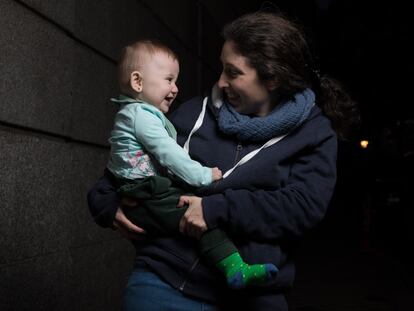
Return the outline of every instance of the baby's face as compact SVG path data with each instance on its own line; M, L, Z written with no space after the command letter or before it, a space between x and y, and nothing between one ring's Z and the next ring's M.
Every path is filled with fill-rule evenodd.
M157 107L164 113L168 112L170 106L178 93L178 89L176 83L179 72L179 65L177 60L162 52L158 52L148 58L142 66L141 71L143 78L142 87L142 91L140 95L141 99Z

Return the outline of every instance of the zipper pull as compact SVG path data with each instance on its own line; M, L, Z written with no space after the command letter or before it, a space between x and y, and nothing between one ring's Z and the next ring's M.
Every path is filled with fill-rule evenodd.
M238 161L240 151L243 149L242 143L240 142L239 142L236 148L236 153L234 161L234 164L232 165L236 165Z

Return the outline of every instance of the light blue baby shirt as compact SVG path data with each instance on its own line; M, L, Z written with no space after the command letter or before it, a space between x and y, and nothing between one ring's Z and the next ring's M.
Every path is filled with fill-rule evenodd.
M109 142L111 146L110 157L106 167L118 178L137 179L159 174L150 158L149 153L164 167L177 176L189 184L195 186L204 186L212 183L212 170L191 159L187 153L176 141L176 132L172 124L158 108L145 102L136 100L126 96L120 95L118 99L110 99L112 101L120 104L120 110L116 113L114 127L110 134Z

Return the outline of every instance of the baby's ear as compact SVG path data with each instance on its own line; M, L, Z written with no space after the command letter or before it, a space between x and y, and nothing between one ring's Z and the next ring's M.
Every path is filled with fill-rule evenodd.
M143 79L142 74L138 71L133 71L130 76L130 85L132 89L138 93L142 92L143 86Z

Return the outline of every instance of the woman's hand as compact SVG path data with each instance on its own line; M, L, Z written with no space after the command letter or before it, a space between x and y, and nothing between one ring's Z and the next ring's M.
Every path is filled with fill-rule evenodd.
M208 228L203 216L202 205L202 198L194 196L181 196L177 207L182 207L187 204L189 206L187 210L183 216L180 221L179 228L180 232L187 235L195 238L200 239L201 236Z
M142 239L144 234L145 234L145 230L133 224L125 215L120 206L116 212L114 221L113 222L114 227L119 231L122 236L128 239ZM127 208L132 207L137 205L137 201L127 198L122 198L122 206Z

